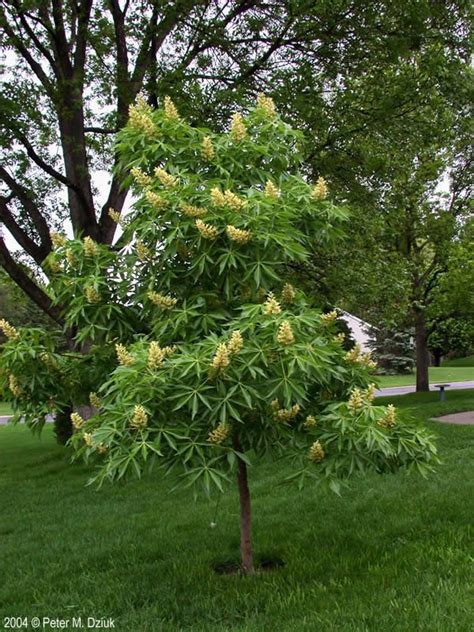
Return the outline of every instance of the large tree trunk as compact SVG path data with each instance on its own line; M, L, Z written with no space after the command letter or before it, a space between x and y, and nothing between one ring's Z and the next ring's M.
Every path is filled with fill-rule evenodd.
M248 575L254 573L254 568L253 555L251 541L251 509L250 492L248 484L247 469L246 463L238 457L237 481L239 494L240 506L240 544L241 564L244 574ZM233 446L236 451L242 452L241 446L237 434L233 435Z
M441 365L442 351L438 349L436 349L432 352L433 354L433 365L436 367L440 367Z
M429 354L427 340L427 335L424 311L418 310L415 314L415 332L416 354L416 392L424 392L429 391Z

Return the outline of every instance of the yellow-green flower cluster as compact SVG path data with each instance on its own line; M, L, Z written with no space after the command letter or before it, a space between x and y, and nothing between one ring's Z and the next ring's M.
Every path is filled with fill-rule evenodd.
M372 370L376 368L378 363L371 358L371 354L370 352L366 352L361 355L359 361L369 369Z
M73 428L77 431L80 430L84 425L85 421L84 420L80 414L76 412L74 412L70 414L70 417Z
M369 403L373 401L375 397L376 387L374 383L371 383L363 392L363 396L365 400Z
M337 319L337 314L338 316L336 309L321 315L320 318L321 322L325 324L329 324L333 322Z
M90 433L84 432L86 433L83 433L82 437L85 443L88 447L93 447L94 445L92 437L92 434Z
M58 368L57 362L51 354L47 352L42 352L39 354L39 358L44 365L50 369L54 370Z
M240 142L246 138L247 134L247 130L242 117L241 113L235 113L232 117L231 128L230 132L232 139L236 142Z
M281 298L283 302L289 304L293 303L294 300L296 296L296 291L292 284L286 283L283 287L281 294Z
M73 251L71 248L67 248L66 251L66 258L67 262L71 268L74 268L76 264L76 259L74 256Z
M218 230L216 227L204 222L200 219L196 219L195 222L196 227L203 238L207 239L212 240L216 238L218 234Z
M273 99L270 97L266 96L262 93L260 93L257 98L257 107L265 111L268 116L272 118L276 115L276 108Z
M218 344L217 350L213 358L210 366L213 370L218 371L228 366L230 362L228 346L224 343Z
M135 405L133 414L132 418L130 422L130 427L137 430L146 428L148 424L148 416L143 406L141 405Z
M235 330L231 335L228 344L227 342L227 347L229 354L236 354L242 349L243 345L243 338L240 330Z
M280 196L280 190L276 187L274 183L269 180L268 180L266 184L264 192L266 197L270 199L277 200Z
M153 369L161 368L166 355L165 351L160 346L158 342L152 341L150 345L148 353L147 364L148 368Z
M151 252L150 254L150 249L139 239L137 239L135 243L135 248L137 255L138 259L143 262L149 259Z
M143 96L139 95L136 100L135 104L130 105L129 110L129 119L128 123L132 128L143 132L145 135L150 136L156 132L156 128L151 118L152 109L148 104Z
M90 304L95 304L99 303L101 299L101 295L100 294L95 288L91 286L87 286L84 290L84 295L86 299L86 301Z
M97 394L98 393L92 392L89 395L89 401L92 407L99 409L101 406L101 401Z
M177 303L177 299L170 296L166 296L154 291L148 291L147 296L151 302L158 306L162 309L167 310L172 309Z
M309 457L312 462L318 463L323 460L325 456L325 452L319 440L312 444L309 450Z
M104 454L108 451L108 447L103 443L101 443L96 446L96 450L98 454Z
M16 377L14 374L9 374L9 388L12 393L15 397L19 397L22 393L22 390Z
M231 225L227 225L226 232L229 238L233 241L239 244L244 244L248 243L251 239L252 235L251 231L239 229Z
M234 193L228 189L223 192L217 187L212 188L210 193L211 201L214 206L226 207L234 211L241 211L245 207L246 201L240 198Z
M263 313L266 315L277 315L281 313L281 308L280 304L276 299L273 293L269 291L267 299L263 305Z
M144 188L150 186L152 183L152 178L146 174L140 169L136 167L131 169L131 174L135 181L139 186Z
M276 421L284 423L288 422L295 418L298 414L300 410L300 404L295 404L289 409L279 408L276 410L274 410L274 417ZM272 409L274 406L274 402L272 402Z
M228 437L230 433L230 429L228 425L223 423L219 423L215 429L209 433L207 440L211 443L216 444L221 444Z
M379 426L389 429L392 428L396 425L396 407L391 404L387 406L387 411L383 418L377 422Z
M50 259L48 263L49 269L54 273L58 273L62 271L62 269L61 265L58 261L54 259Z
M285 346L288 346L294 343L295 340L291 325L289 321L285 320L280 326L278 331L277 338L278 343Z
M165 96L164 101L164 111L166 118L176 121L180 121L181 119L177 109L171 98L169 96Z
M86 236L83 240L83 247L84 255L87 257L93 257L97 255L98 251L98 246L96 242L89 236Z
M178 178L168 173L167 171L160 167L156 167L154 172L156 176L162 185L166 188L172 188L176 186L178 182Z
M184 203L180 204L180 210L186 215L190 217L196 218L204 216L208 211L204 208Z
M314 186L312 192L312 198L317 201L325 200L328 194L328 189L326 181L323 177L319 177L316 184Z
M150 190L146 192L145 197L147 200L155 209L160 211L165 208L168 204L168 200L153 191Z
M64 246L67 240L65 235L55 232L50 232L50 238L54 248L56 249Z
M334 341L340 344L342 344L345 340L346 336L344 332L341 332L334 336Z
M364 398L362 393L359 388L356 387L352 389L348 402L348 407L351 412L354 413L356 412L364 406Z
M355 344L353 348L349 351L346 353L345 357L346 361L353 363L359 362L360 360L360 356L361 350L360 345L356 344Z
M134 357L129 353L124 345L118 343L115 346L117 357L119 364L123 366L130 366L134 364Z
M202 141L201 150L201 155L205 161L210 161L215 157L215 152L212 140L209 136L205 136Z
M317 421L315 417L311 415L308 415L305 420L303 424L304 427L308 429L314 428L317 424Z
M17 329L13 326L5 319L1 319L0 322L0 328L3 332L6 338L13 340L18 338L19 337L19 333Z
M122 223L121 212L117 211L111 207L110 209L109 207L108 213L109 217L117 224L121 224Z

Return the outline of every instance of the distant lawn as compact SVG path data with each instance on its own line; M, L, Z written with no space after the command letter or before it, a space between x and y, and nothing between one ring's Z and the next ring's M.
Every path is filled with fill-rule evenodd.
M447 367L444 366L440 367L430 367L429 372L431 384L438 383L464 381L474 381L474 367L467 366L453 367L449 366ZM416 383L415 374L389 376L378 376L381 388L385 387L406 386L411 385Z
M11 415L12 413L11 407L9 403L10 402L4 402L0 401L0 416L4 416Z
M474 355L472 355L464 358L458 358L450 360L442 361L442 367L474 367Z
M167 495L171 480L166 486L157 476L97 491L85 485L92 467L68 464L69 452L55 444L49 426L38 440L24 427L0 427L0 530L1 552L0 616L115 617L115 629L121 632L189 631L302 632L470 632L474 618L472 595L472 546L474 427L444 425L426 420L433 415L474 408L474 391L452 391L443 405L436 401L436 392L384 399L409 408L436 433L443 464L428 480L403 474L382 476L372 475L356 482L341 498L309 486L303 490L276 485L292 468L284 463L255 465L250 472L254 503L254 542L257 555L284 559L283 569L249 578L215 575L211 564L236 557L238 546L238 505L234 488L222 497L215 530L209 528L216 505L203 499L194 504L189 490Z

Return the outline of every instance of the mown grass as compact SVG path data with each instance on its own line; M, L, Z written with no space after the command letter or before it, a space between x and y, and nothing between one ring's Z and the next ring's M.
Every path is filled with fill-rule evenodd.
M0 401L0 416L7 416L12 414L12 411L11 406L9 402L4 402Z
M449 360L442 360L442 367L474 367L474 355L461 358L457 358Z
M460 381L474 381L474 367L468 366L444 366L440 367L429 367L430 384L457 382ZM406 375L388 375L378 376L378 380L381 388L389 387L414 385L416 382L416 375L413 373Z
M250 480L253 496L255 550L260 556L283 558L284 568L249 578L215 575L212 563L236 558L238 547L238 506L234 489L221 499L215 530L209 528L216 504L202 499L195 503L187 490L167 495L168 486L156 477L100 490L84 486L90 471L85 465L69 465L66 451L55 444L49 427L39 441L23 427L0 427L0 539L1 545L0 616L114 617L116 631L271 631L390 632L472 632L473 606L471 583L474 501L472 467L474 460L474 427L445 425L427 420L434 415L474 408L474 391L449 392L446 403L436 402L437 393L425 393L389 399L401 407L408 407L436 433L443 464L428 480L402 474L383 476L372 475L357 481L339 498L328 492L308 487L301 492L277 484L290 469L277 462L253 466Z

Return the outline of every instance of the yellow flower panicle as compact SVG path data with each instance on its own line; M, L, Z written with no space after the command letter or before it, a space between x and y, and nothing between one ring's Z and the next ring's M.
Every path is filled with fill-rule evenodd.
M166 118L176 121L180 121L181 118L175 105L171 98L169 96L165 96L164 101L164 111Z
M96 446L96 450L98 454L104 454L108 451L108 447L103 443L101 443Z
M226 190L224 193L225 206L234 211L240 211L244 208L246 204L245 200L239 198L236 194L229 190Z
M204 208L184 203L180 204L180 210L186 215L190 217L195 218L201 217L207 214L207 210Z
M376 387L374 383L371 383L363 392L363 396L365 400L369 403L370 403L374 400L375 396Z
M287 304L291 304L295 300L296 294L295 288L290 284L286 283L283 287L281 294L281 298L283 302Z
M387 408L387 411L383 418L377 422L379 426L388 429L393 428L396 424L396 409L394 405L390 404Z
M93 257L97 255L98 253L98 246L96 242L89 236L86 236L83 240L83 247L84 255L87 257Z
M217 237L218 233L218 229L211 225L206 223L199 219L196 219L195 223L196 227L203 238L213 240Z
M0 322L0 328L5 336L7 338L13 340L18 338L19 337L19 333L17 329L13 326L5 319L1 319Z
M101 401L97 394L98 393L92 392L89 395L89 401L92 407L99 409L101 406Z
M167 310L172 309L177 303L177 299L170 296L166 296L154 291L148 291L147 296L151 302L158 306L162 309Z
M73 428L77 431L81 429L84 425L85 421L84 420L79 413L75 412L74 412L70 414L70 418Z
M321 441L315 441L311 446L309 450L309 457L312 462L318 463L322 461L325 457L325 452L320 442Z
M308 415L305 420L303 424L304 427L308 429L314 428L317 424L317 421L315 417L311 415Z
M342 344L345 340L346 336L344 332L341 332L334 336L334 341L340 344Z
M215 157L215 152L212 140L209 136L205 136L202 141L201 150L201 155L205 161L210 161Z
M268 117L272 118L276 116L276 109L275 104L272 98L264 95L263 93L260 93L257 98L257 107L265 111Z
M82 436L83 439L85 443L88 447L93 447L94 443L93 442L92 434L90 433L85 432Z
M75 267L77 262L75 257L71 248L67 248L66 251L66 259L68 264L71 268Z
M50 238L53 245L53 248L56 249L64 246L67 240L65 235L55 232L50 232Z
M277 200L280 196L280 190L275 186L276 185L269 180L268 180L266 184L264 192L266 197L270 199Z
M251 240L252 236L251 231L239 229L231 225L227 225L226 232L229 238L233 241L237 243L242 245L247 243Z
M360 345L356 344L351 350L346 353L345 357L346 361L353 363L359 362L360 360Z
M108 214L109 216L115 223L120 225L122 223L121 212L117 211L111 207L110 209L109 207Z
M48 265L50 269L53 273L58 273L62 271L62 269L61 265L58 261L54 259L50 259L48 263Z
M323 177L319 177L316 184L314 186L312 192L312 198L317 201L321 201L327 198L328 193L328 189L326 181Z
M243 346L243 338L240 330L236 330L232 333L227 346L228 352L231 354L235 354L239 352Z
M219 423L217 427L212 431L209 434L207 439L209 443L217 444L221 444L228 437L230 433L230 429L228 425L223 423Z
M133 414L132 418L130 422L130 427L137 430L143 429L147 427L148 423L148 416L143 406L141 405L135 405Z
M279 302L277 301L272 292L269 292L267 299L263 305L263 313L266 315L277 315L281 313L281 307Z
M17 397L21 396L22 392L23 392L15 375L13 374L9 374L9 388L12 393L15 397Z
M151 117L152 109L148 104L142 94L136 98L136 103L129 106L129 119L128 123L132 128L142 132L147 136L152 136L157 132L156 128Z
M162 211L168 204L168 200L153 191L148 190L145 195L146 200L157 210Z
M127 351L125 346L121 344L116 344L115 347L116 352L118 361L120 365L125 366L130 366L134 364L134 357Z
M351 412L354 413L363 408L364 404L364 398L362 393L359 388L356 387L352 389L348 402L348 407Z
M84 295L88 304L96 304L100 302L101 300L101 295L94 287L88 286L84 288Z
M300 410L300 404L295 404L289 409L280 408L280 409L274 411L274 417L276 421L284 423L288 422L295 418L298 414Z
M295 340L291 325L289 321L286 320L280 325L277 336L277 340L281 345L288 346L294 343Z
M160 346L158 342L152 341L150 345L148 353L147 366L152 370L160 368L163 366L163 362L165 358L165 351Z
M331 311L324 314L321 314L320 319L322 323L327 324L333 323L337 318L338 315L336 309Z
M167 171L160 167L157 167L154 172L156 176L162 185L166 188L171 188L175 187L178 183L178 178L168 173Z
M362 354L359 359L360 363L364 365L370 370L377 368L377 362L375 361L371 358L371 353L369 352L365 352L367 353Z
M274 399L270 404L271 409L275 412L280 409L280 404L278 399Z
M139 239L137 239L135 243L135 248L137 255L138 259L143 262L149 259L151 253L149 248Z
M225 206L226 204L226 199L224 193L217 187L213 187L210 193L211 201L214 206Z
M135 181L137 185L144 188L150 186L152 183L152 178L143 172L143 171L136 167L131 169L131 174Z
M229 351L225 343L220 343L210 365L213 370L218 371L228 366L230 362L229 355Z
M241 114L237 113L232 116L231 128L230 132L232 139L236 142L240 142L247 137L247 130Z

